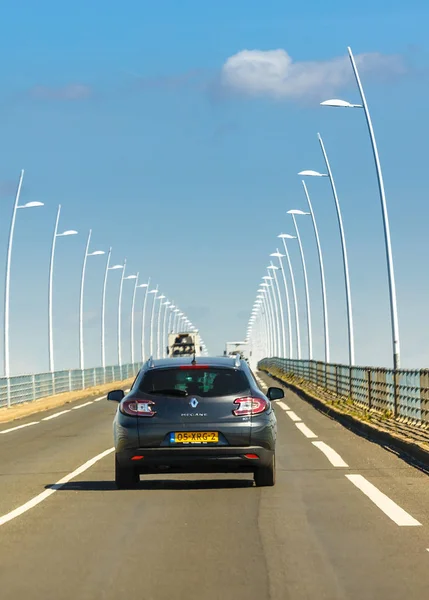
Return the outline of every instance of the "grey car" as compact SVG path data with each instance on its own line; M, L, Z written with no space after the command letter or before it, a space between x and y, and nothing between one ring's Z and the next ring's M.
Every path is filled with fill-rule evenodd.
M115 479L118 489L128 489L138 486L140 474L165 473L251 472L257 486L271 486L275 484L275 455L277 424L271 400L283 398L284 392L279 388L269 388L266 396L261 392L246 361L240 358L200 358L185 357L148 361L139 372L128 394L121 390L110 391L108 400L119 402L113 424L115 451Z

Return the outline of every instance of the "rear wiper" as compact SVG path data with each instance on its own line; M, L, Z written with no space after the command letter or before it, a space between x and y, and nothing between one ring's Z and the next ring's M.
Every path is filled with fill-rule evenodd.
M163 389L159 390L155 390L146 393L153 394L160 394L174 396L179 396L184 397L188 395L186 391L178 389Z

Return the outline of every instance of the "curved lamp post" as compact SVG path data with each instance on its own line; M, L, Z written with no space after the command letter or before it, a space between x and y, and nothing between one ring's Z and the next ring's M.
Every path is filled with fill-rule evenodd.
M5 275L5 289L4 312L4 371L5 377L10 378L10 333L9 329L10 325L10 284L11 262L12 251L16 217L17 210L29 208L40 207L45 205L41 202L32 201L20 206L19 202L24 174L24 170L22 170L20 176L14 202L9 234ZM10 406L10 383L8 379L7 386L7 405Z
M290 302L289 291L286 278L284 269L282 259L285 255L281 254L277 248L275 253L270 254L270 256L278 258L279 262L279 268L282 274L283 282L285 291L287 312L288 326L288 333L289 341L288 339L289 351L289 358L293 358L292 330L291 321L291 311Z
M297 358L301 361L301 341L300 330L299 311L297 297L296 287L294 274L286 241L288 239L296 239L296 237L288 234L280 234L278 238L282 239L284 249L288 264L291 279L293 296L294 300L295 324L296 328L297 350Z
M107 279L109 271L114 270L124 269L124 265L120 265L118 264L111 266L110 265L111 254L112 248L109 248L104 277L103 284L102 296L101 329L101 350L102 366L104 370L106 366L105 339L105 323L106 303L106 299Z
M164 358L165 354L166 340L167 316L168 312L172 311L169 311L169 307L172 303L168 300L162 304L165 306L163 325L161 340L162 338L162 347L161 358Z
M161 295L156 299L160 300L158 313L157 332L157 358L160 359L161 357L160 348L161 326L161 320L162 308L163 304L162 300L165 299L165 295Z
M55 370L54 365L54 354L53 331L53 281L54 261L57 238L75 235L79 232L75 230L67 230L61 233L58 233L58 228L61 209L61 204L58 207L54 230L51 248L49 271L48 296L48 338L49 360L49 369L52 374Z
M124 281L129 280L134 280L138 276L134 275L125 276L126 264L126 258L124 261L124 267L122 271L122 275L120 283L118 302L118 337L117 341L118 357L118 363L121 368L122 366L122 307L123 285Z
M84 289L87 258L91 256L103 255L106 253L101 250L97 250L92 252L88 252L92 233L92 229L90 229L89 232L85 249L84 258L82 268L80 291L79 316L79 346L80 368L82 372L84 369L84 347L83 324L84 294Z
M325 347L325 363L330 363L330 345L329 330L328 311L326 287L323 256L317 225L310 197L305 181L302 181L303 186L312 220L313 227L315 235L317 248L318 252L320 273L322 294L323 310L324 335ZM299 174L304 175L309 172L304 171Z
M305 291L306 298L307 318L308 342L308 354L310 362L313 358L312 333L310 299L306 266L304 253L299 231L296 220L296 215L300 214L304 215L310 213L305 213L302 211L295 210L291 210L287 213L291 215L293 221L297 239L300 251L301 258L304 277Z
M150 276L146 284L144 284L146 289L145 290L142 312L142 319L141 342L141 362L144 363L146 355L145 352L145 340L146 326L145 328L146 322L146 315L147 301L149 292L150 282Z
M388 275L392 338L393 356L393 367L395 371L400 368L400 343L397 304L396 288L391 241L390 226L382 170L375 135L367 102L354 57L351 48L348 46L348 52L351 64L359 91L362 103L361 105L352 103L337 99L328 100L321 103L322 106L326 106L348 108L362 108L364 111L371 143L377 176L382 215L383 223L386 258Z
M278 300L280 311L280 316L282 336L282 353L281 357L286 359L286 341L285 330L284 317L283 304L276 272L278 269L278 267L274 266L272 262L268 268L273 274L275 284L277 292Z
M327 174L321 173L317 171L310 170L302 171L298 174L305 176L318 177L328 177L330 181L333 196L335 204L341 242L346 296L348 331L349 366L355 365L355 357L354 334L353 317L351 291L346 241L340 205L335 183L326 151L320 134L318 134L318 138L327 170ZM304 188L308 201L309 196L304 183Z

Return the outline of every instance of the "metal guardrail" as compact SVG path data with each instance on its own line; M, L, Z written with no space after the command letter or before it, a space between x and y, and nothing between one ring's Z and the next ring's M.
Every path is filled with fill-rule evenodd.
M136 375L140 367L140 363L113 366L90 368L83 370L78 369L18 376L8 378L0 376L0 407L11 406L66 392L81 390L91 387L117 381L123 381Z
M339 364L328 364L319 361L297 360L277 358L266 358L258 363L258 368L277 374L289 375L304 380L314 386L325 390L334 396L346 399L360 407L369 410L375 410L383 414L387 417L392 417L425 428L429 428L429 369L413 370L401 370L395 371L383 368L365 367L355 366L351 367Z

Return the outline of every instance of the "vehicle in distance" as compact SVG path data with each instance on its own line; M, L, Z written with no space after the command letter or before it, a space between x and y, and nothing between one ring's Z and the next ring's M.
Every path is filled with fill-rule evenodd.
M115 481L118 489L128 489L138 486L140 474L163 473L251 472L257 486L271 486L275 484L275 456L277 425L275 414L270 401L285 397L281 388L269 388L266 396L261 392L246 362L239 358L211 358L191 359L187 357L148 361L141 369L127 395L121 390L110 391L108 400L119 402L113 424L115 451Z
M202 348L198 331L191 331L189 332L170 333L168 337L168 344L167 353L169 357L182 357L187 356L194 357L200 356L202 352Z

